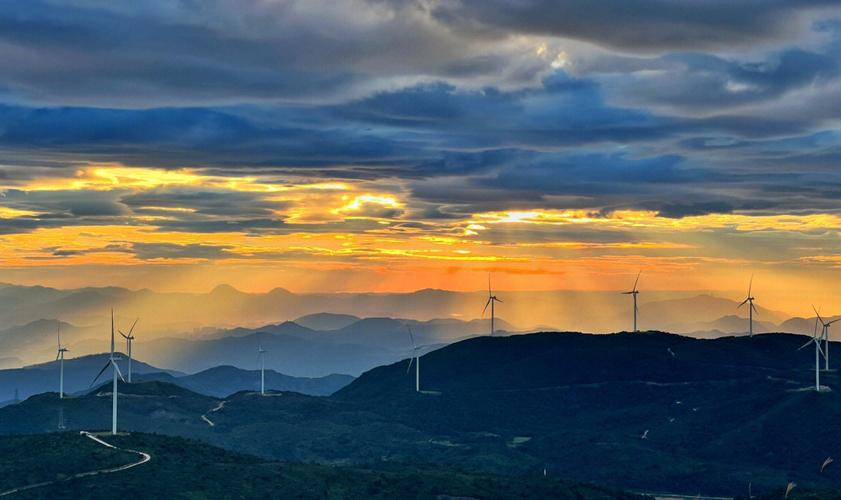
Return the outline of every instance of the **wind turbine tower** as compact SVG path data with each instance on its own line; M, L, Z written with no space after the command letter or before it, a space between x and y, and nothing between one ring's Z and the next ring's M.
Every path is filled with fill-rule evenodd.
M92 381L91 387L110 366L112 370L112 435L117 435L117 399L118 395L117 388L117 377L126 382L119 369L117 362L119 358L115 356L115 332L113 308L111 311L111 330L110 355L108 360L102 369Z
M820 357L822 353L821 344L821 337L817 335L818 318L816 318L815 327L814 331L813 338L799 348L798 351L806 347L810 344L814 343L815 347L815 390L819 392L820 390Z
M831 325L837 321L841 320L841 318L826 322L820 315L818 310L813 307L817 316L817 320L821 323L822 327L821 338L823 342L823 353L825 364L824 370L827 371L829 370L829 330Z
M267 351L261 347L263 346L258 342L258 355L260 359L261 371L261 389L260 391L261 395L265 395L265 388L264 365L264 356Z
M410 372L413 361L415 365L415 388L416 392L420 392L420 374L419 363L418 348L416 345L410 325L406 325L408 330L412 346L412 356L410 360L409 364L407 368L407 374Z
M739 308L746 304L749 304L748 311L749 309L749 337L753 337L753 314L756 309L753 303L755 299L751 294L752 288L752 282L753 276L751 276L747 298L743 302L739 304Z
M59 393L60 399L64 399L64 360L65 354L69 349L61 345L60 338L60 321L57 327L57 355L56 360L60 362L60 378Z
M128 383L132 383L132 343L135 338L133 335L133 331L139 319L139 318L134 321L131 327L128 334L126 334L119 330L121 336L126 339L127 344L128 366L127 375Z
M489 305L491 309L490 324L490 335L493 336L495 331L495 302L499 302L502 303L502 301L493 294L491 290L491 285L490 274L488 280L488 299L483 310L483 317Z
M633 299L633 332L638 332L637 321L638 312L637 299L637 295L639 294L639 290L637 288L638 282L641 274L640 270L636 279L633 287L631 291L623 292L623 294L627 295L631 295Z

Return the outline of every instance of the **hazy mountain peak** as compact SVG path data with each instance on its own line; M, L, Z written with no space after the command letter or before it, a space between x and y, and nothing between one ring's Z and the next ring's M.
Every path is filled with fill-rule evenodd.
M210 295L220 295L237 294L241 294L243 293L231 285L227 284L219 284L210 291Z
M315 330L336 330L341 329L361 320L361 318L354 315L325 312L306 315L300 317L294 320L295 323L301 326Z

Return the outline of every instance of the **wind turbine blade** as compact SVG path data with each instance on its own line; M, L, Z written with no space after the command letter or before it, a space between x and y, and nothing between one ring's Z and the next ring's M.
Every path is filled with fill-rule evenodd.
M414 360L414 357L411 357L409 363L407 367L406 373L409 374Z
M114 322L114 317L113 308L111 311L111 343L110 345L111 353L112 359L114 354L115 349Z
M57 361L58 361L60 356L60 349L58 353L57 351L56 360Z
M124 383L125 381L125 380L116 362L112 360L111 362L119 377Z
M131 336L136 325L139 320L139 318L136 318L131 327L129 331L128 336Z
M413 334L411 327L407 324L406 326L409 334L413 349L415 349L415 342Z
M58 349L61 349L60 336L60 321L57 327L57 343Z
M819 312L819 309L816 309L813 304L813 310L815 311L818 322L819 320L823 325L824 321Z
M752 287L753 274L752 274L749 282L749 286L748 297L752 296L751 295Z
M748 302L748 301L746 298L744 301L737 306L737 308L741 308L744 304Z
M637 290L637 286L641 273L641 269L638 273L638 276L637 276L632 290L635 291Z
M488 306L490 305L491 301L491 299L489 298L485 305L485 306L483 309L482 316L484 317L486 311Z
M128 336L121 331L119 329L118 332L123 338L128 339Z
M789 482L786 488L784 499L788 499L789 496L791 492L797 485L793 482Z
M491 290L491 276L489 272L488 279L488 291L490 297L492 293Z
M109 360L105 365L100 371L95 378L94 378L89 387L92 387L96 382L99 378L111 364Z
M496 300L496 301L501 303L503 302L502 300L495 297L494 296L494 300Z
M814 342L814 339L812 339L808 341L796 350L801 350L809 345L813 342Z
M841 321L841 318L837 318L837 319L830 321L827 323L825 324L828 326L834 324L836 322Z

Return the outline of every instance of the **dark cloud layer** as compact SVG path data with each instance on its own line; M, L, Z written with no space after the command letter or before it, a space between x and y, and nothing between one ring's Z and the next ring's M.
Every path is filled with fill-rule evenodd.
M656 210L666 217L735 212L800 213L838 210L841 142L837 129L841 104L841 10L831 1L684 1L404 0L286 1L252 4L230 1L118 4L97 1L0 3L0 57L5 63L0 79L0 180L6 187L0 206L39 213L0 219L0 232L9 233L70 224L105 224L171 209L189 209L155 224L166 230L271 232L306 231L309 225L290 224L280 214L287 206L258 193L202 188L154 189L142 191L26 191L19 188L42 177L69 178L87 162L116 162L131 166L195 169L219 177L248 175L273 180L287 176L397 183L412 195L406 208L363 206L359 213L369 217L441 220L505 208L586 208L604 212L627 208ZM311 226L312 231L377 228L376 222L357 220ZM209 255L226 249L198 249Z
M479 32L496 31L500 33L530 33L583 40L621 51L670 51L731 49L734 45L747 47L764 42L795 39L802 33L814 8L838 6L831 0L814 0L795 2L780 0L751 0L736 2L721 0L694 1L652 0L633 1L611 0L595 2L584 0L454 0L435 3L432 12L436 18L450 25Z

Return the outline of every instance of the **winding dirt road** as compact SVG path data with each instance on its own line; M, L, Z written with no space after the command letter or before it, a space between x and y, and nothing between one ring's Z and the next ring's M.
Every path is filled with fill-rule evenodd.
M215 426L215 424L208 416L209 413L217 412L222 409L227 402L226 400L222 400L218 405L201 416L201 419L207 423L211 427Z

